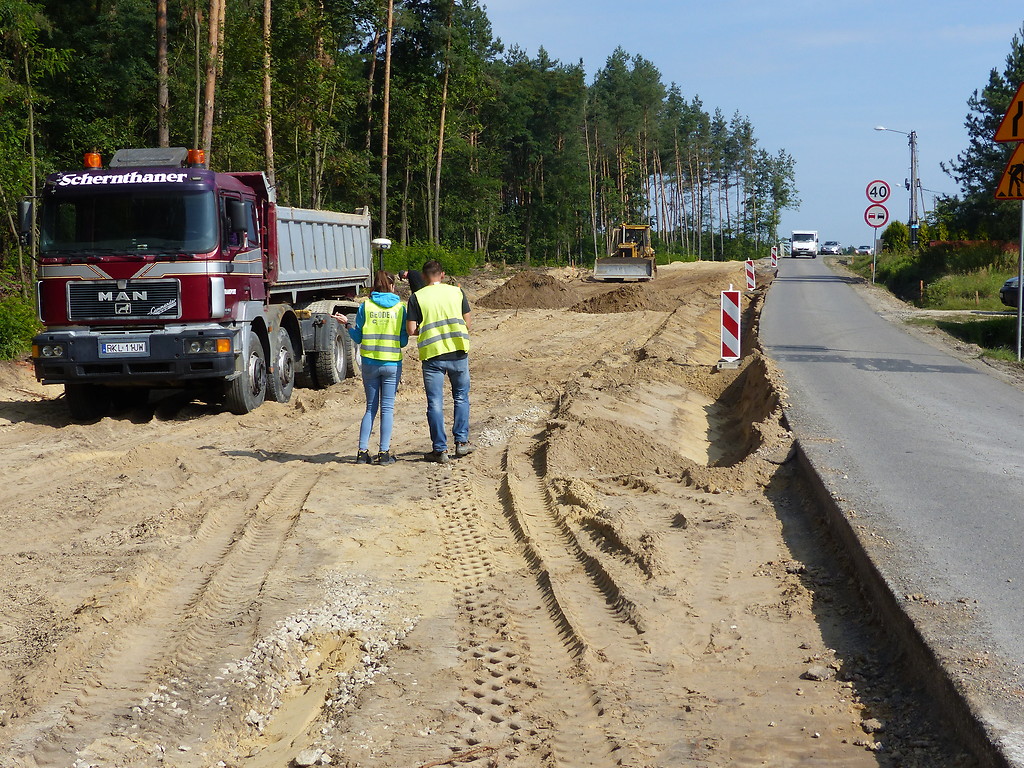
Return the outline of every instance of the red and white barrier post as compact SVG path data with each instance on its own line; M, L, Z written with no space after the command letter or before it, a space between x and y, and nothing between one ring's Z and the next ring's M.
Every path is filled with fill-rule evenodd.
M778 267L778 250L777 246L771 246L771 265L772 269L777 271Z
M740 310L741 292L730 285L729 290L721 292L721 363L735 363L741 357L740 338L741 325L740 320Z
M752 291L756 289L756 284L754 264L753 260L746 260L745 264L747 290Z

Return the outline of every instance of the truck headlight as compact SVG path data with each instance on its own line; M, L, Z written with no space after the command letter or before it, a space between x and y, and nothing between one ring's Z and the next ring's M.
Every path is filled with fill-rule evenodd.
M200 354L231 353L231 340L226 338L207 338L205 339L195 339L189 340L186 344L186 351L190 354Z
M46 358L62 357L64 354L63 346L58 344L51 345L43 345L39 350L39 356Z

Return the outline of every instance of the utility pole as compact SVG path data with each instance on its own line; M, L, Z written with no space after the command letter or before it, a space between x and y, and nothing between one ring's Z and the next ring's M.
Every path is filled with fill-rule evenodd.
M909 133L909 144L911 153L910 186L910 216L909 221L911 250L918 250L919 221L917 200L918 190L918 163L916 130Z
M909 133L881 126L876 126L875 131L886 131L899 133L908 137L911 155L910 179L907 184L910 195L910 205L908 226L910 231L910 243L911 249L916 251L918 244L919 229L920 225L918 211L917 198L919 182L918 173L917 133L913 130Z

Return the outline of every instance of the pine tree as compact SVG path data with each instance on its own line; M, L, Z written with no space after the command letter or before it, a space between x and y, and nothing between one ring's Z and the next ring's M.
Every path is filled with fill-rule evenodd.
M1014 144L996 144L993 137L1020 84L1024 82L1024 26L1019 34L1014 34L1002 73L995 68L990 71L988 83L980 90L975 90L967 102L970 110L964 120L969 139L968 147L942 167L964 190L963 200L954 200L951 227L972 238L991 237L998 239L1012 239L1018 236L1019 207L1011 203L995 201L994 194L1013 149Z

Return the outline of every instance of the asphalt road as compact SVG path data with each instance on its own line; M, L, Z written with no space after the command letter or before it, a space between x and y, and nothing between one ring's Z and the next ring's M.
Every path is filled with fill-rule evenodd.
M987 654L998 663L1004 690L1024 690L1024 412L1024 392L929 345L873 311L847 279L832 272L821 260L798 260L780 259L778 276L771 285L761 317L760 338L767 355L781 365L789 392L788 418L798 440L832 494L852 515L860 535L883 543L871 551L894 592L939 607L968 605L967 618L957 624L957 659ZM1010 727L1009 741L1018 742L1020 723Z

